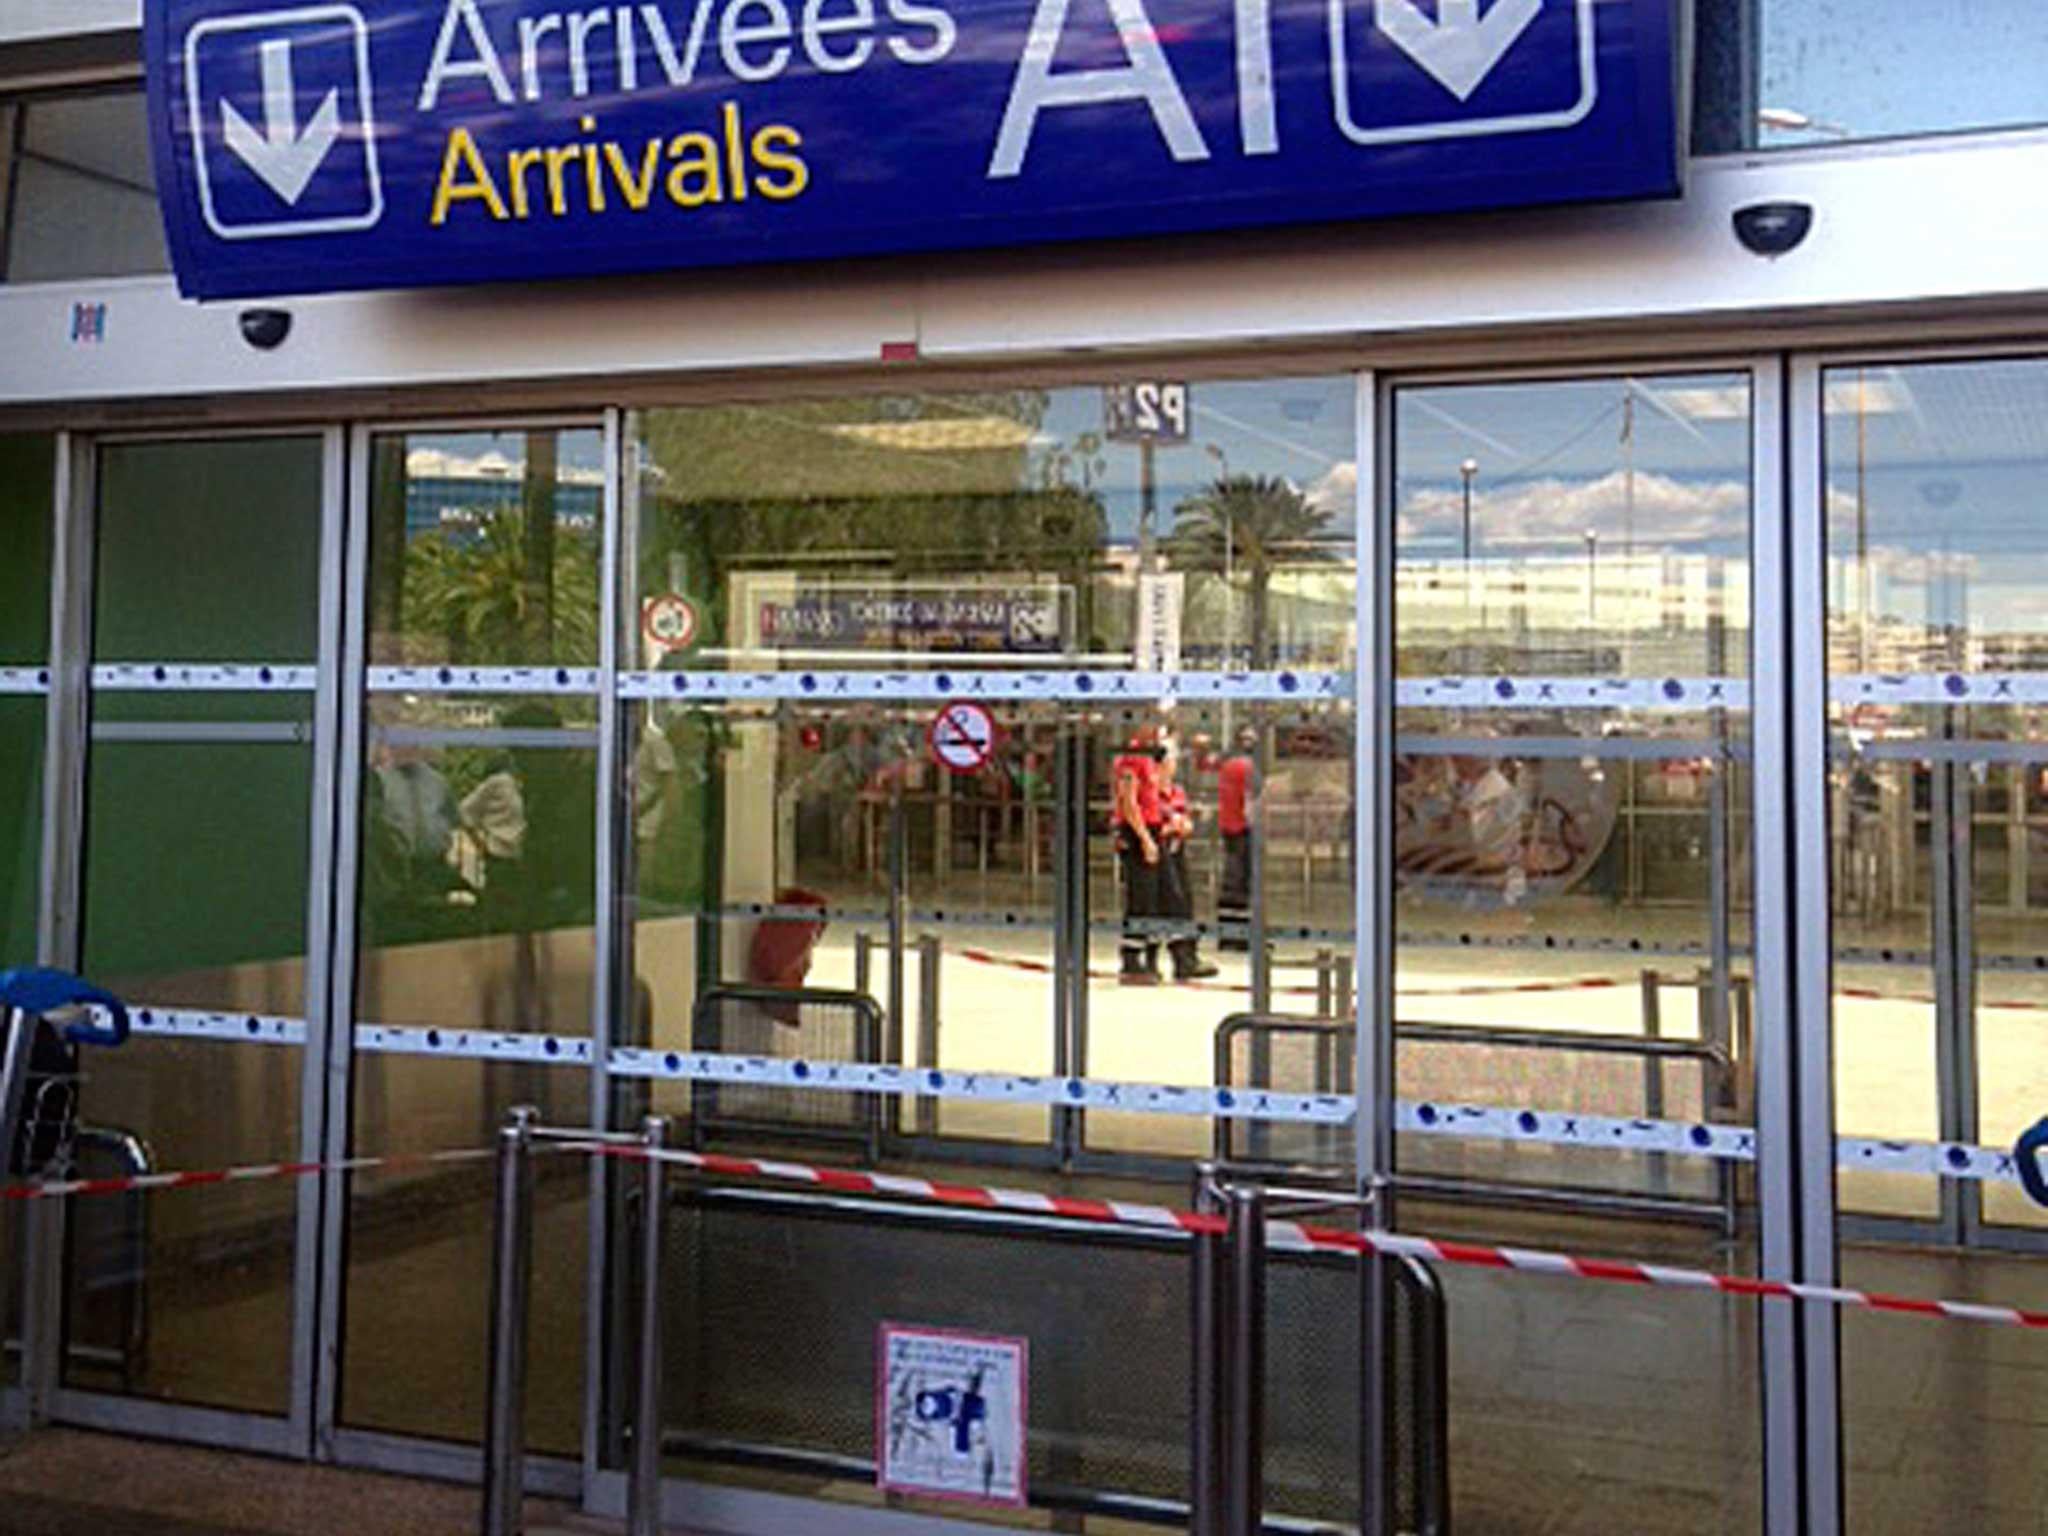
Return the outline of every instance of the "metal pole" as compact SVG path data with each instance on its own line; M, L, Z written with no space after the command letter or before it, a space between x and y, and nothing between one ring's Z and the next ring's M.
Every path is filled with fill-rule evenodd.
M1315 957L1317 1016L1326 1019L1335 1017L1334 980L1335 952L1330 948L1324 947L1317 950Z
M491 1304L486 1426L484 1440L483 1536L519 1536L523 1529L524 1455L524 1411L533 1192L531 1140L539 1112L531 1105L511 1108L498 1137L496 1166L495 1233Z
M890 887L887 914L887 940L889 955L889 975L884 1059L892 1065L903 1064L905 971L904 932L907 921L908 833L903 781L900 775L893 780L889 811L889 853Z
M1661 1039L1661 974L1653 968L1641 972L1641 1006L1643 1033L1647 1039ZM1643 1064L1644 1086L1644 1115L1651 1120L1662 1120L1664 1112L1663 1060L1654 1055L1646 1055ZM1663 1154L1652 1153L1647 1156L1650 1188L1663 1193L1669 1187L1669 1168Z
M665 1198L663 1161L650 1154L642 1164L641 1253L639 1300L639 1361L628 1479L628 1536L658 1536L661 1525L661 1468L665 1351L664 1330ZM665 1116L649 1115L642 1122L642 1144L649 1153L659 1153L668 1144L669 1122Z
M1260 731L1254 752L1253 781L1254 795L1249 844L1249 902L1247 942L1250 976L1251 1012L1262 1015L1272 1010L1271 950L1267 938L1267 910L1265 898L1266 846L1271 804L1266 797L1272 754L1268 743L1269 728Z
M1224 1536L1223 1458L1232 1438L1226 1415L1225 1328L1230 1302L1225 1240L1221 1233L1199 1233L1191 1240L1191 1337L1190 1536ZM1225 1213L1216 1165L1204 1162L1196 1167L1193 1206L1199 1214L1218 1217Z
M936 1068L939 1063L940 999L942 948L940 935L926 934L919 937L920 985L916 1065L922 1069ZM938 1100L920 1095L916 1108L916 1125L920 1135L936 1135L938 1128Z
M867 930L861 929L854 932L854 990L860 994L872 996L872 965L873 935Z
M1262 1527L1264 1492L1263 1407L1265 1327L1265 1198L1258 1188L1232 1188L1228 1195L1230 1302L1228 1313L1228 1360L1225 1397L1230 1431L1226 1447L1225 1536L1257 1536Z
M1394 1394L1398 1386L1394 1330L1395 1293L1398 1283L1394 1262L1370 1252L1360 1255L1359 1286L1361 1353L1359 1418L1360 1446L1360 1536L1392 1536L1397 1529L1398 1503L1394 1492L1398 1476ZM1370 1189L1367 1202L1359 1207L1360 1230L1391 1226L1392 1184L1383 1182ZM1447 1430L1436 1446L1437 1455L1447 1458ZM1417 1434L1428 1433L1418 1424Z

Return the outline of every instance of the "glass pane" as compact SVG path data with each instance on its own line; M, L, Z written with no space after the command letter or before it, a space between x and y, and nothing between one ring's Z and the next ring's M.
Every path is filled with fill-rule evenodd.
M635 664L658 671L1019 670L1064 661L1102 668L1342 670L1351 661L1354 387L1348 378L1171 383L1182 430L1132 436L1119 386L850 399L652 411L641 422ZM1158 972L1198 982L1139 997L1119 981L1123 881L1109 836L1114 762L1159 713L1006 702L993 711L996 738L985 766L954 773L934 759L934 704L832 701L825 683L817 700L775 707L639 705L633 793L644 814L637 885L639 987L658 1045L679 1045L704 987L747 983L756 938L785 926L750 911L779 897L826 902L832 913L813 939L809 985L866 989L909 1060L951 1068L1041 1074L1054 1070L1054 975L1061 964L1090 969L1087 1072L1142 1081L1209 1082L1219 1021L1248 1005L1247 960L1227 958L1215 977L1216 940L1152 935ZM1246 706L1178 710L1167 720L1197 824L1185 850L1187 923L1215 926L1223 847L1214 816L1220 742L1252 719ZM1330 811L1305 790L1287 800L1291 904L1349 912L1343 860L1307 822ZM1063 814L1084 825L1091 928L1086 952L1054 953L1054 842ZM1194 1154L1207 1146L1206 1123L1096 1114L1088 1132L1094 1146ZM950 1102L926 1109L925 1130L1042 1141L1049 1121L1042 1109ZM902 981L891 982L889 904L904 903ZM1144 630L1140 597L1170 591L1171 619ZM1313 710L1272 711L1273 730L1300 735ZM693 617L684 640L660 628L683 609ZM1145 633L1165 651L1139 659Z
M5 267L6 281L20 283L164 272L169 266L152 179L143 94L138 90L27 101L17 143Z
M1765 147L1970 129L2024 126L2048 121L2048 75L2038 65L2048 57L2048 16L2027 0L1973 0L1969 5L1928 5L1919 0L1762 0L1759 141Z
M55 440L48 435L0 434L0 535L15 555L0 563L0 668L40 668L46 659L49 635L50 548ZM0 694L0 828L0 926L0 968L31 962L36 956L40 862L44 698L40 693Z
M413 666L445 663L462 666L595 665L597 658L597 580L603 501L602 434L596 430L540 430L379 436L373 443L369 621L372 666Z
M1977 1142L2004 1147L2038 1117L2048 1085L2037 1048L2048 1005L2032 871L2037 844L2030 818L2048 748L2042 658L2048 655L2048 541L2035 510L2048 458L2034 423L2048 400L2048 364L2021 360L1829 370L1825 386L1833 822L1854 829L1858 880L1834 915L1839 1129L1928 1140L1963 1136L1973 1107ZM2048 1410L2025 1339L1925 1337L1855 1312L1842 1318L1849 1525L1855 1528L2030 1531L2039 1500L2011 1430ZM1941 1246L1841 1247L1844 1284L2033 1306L2048 1296L2048 1267L2035 1257L1950 1248L1979 1208L1986 1223L2038 1228L2048 1223L2013 1185L1891 1177L1889 1187L1843 1175L1843 1206L1941 1218ZM1899 867L1909 851L1926 871L1909 877ZM2026 44L2007 19L2005 44ZM1954 1067L1975 1058L1969 1081Z
M49 639L49 595L56 439L47 434L0 434L0 528L4 528L9 556L0 566L0 667L41 664L46 658Z
M1397 1164L1419 1187L1494 1194L1542 1188L1600 1195L1636 1241L1695 1266L1744 1272L1755 1258L1713 1240L1742 1191L1727 1162L1570 1144L1586 1116L1743 1125L1748 1114L1749 720L1751 385L1743 373L1402 388L1394 394L1396 1065L1399 1098L1420 1106L1480 1105L1516 1110L1527 1141L1410 1133L1397 1138ZM1564 1287L1450 1275L1454 1423L1487 1422L1487 1433L1453 1447L1462 1523L1472 1515L1464 1489L1512 1487L1524 1498L1532 1468L1623 1460L1629 1473L1545 1501L1553 1530L1755 1531L1759 1522L1757 1387L1751 1313L1658 1301L1639 1319L1617 1319L1608 1300ZM1576 1227L1588 1243L1613 1245L1612 1228ZM1685 1439L1685 1463L1648 1453ZM1648 1219L1687 1215L1695 1233ZM1495 1217L1489 1229L1527 1231L1514 1217Z
M137 1006L303 1018L310 752L289 746L102 742L94 746L88 783L84 969ZM176 1192L97 1203L75 1229L69 1384L281 1415L288 1407L296 1181L266 1181L212 1188L191 1199ZM298 1157L300 1048L137 1037L120 1050L96 1053L84 1095L84 1118L114 1138L89 1151L103 1173L124 1166L122 1133L139 1140L160 1167L199 1170Z
M373 682L366 702L355 1011L361 1023L438 1031L457 1055L472 1031L571 1040L590 1037L596 956L597 698L593 692L449 692L433 678L439 667L585 669L597 663L598 571L604 501L602 434L591 428L380 436L372 441L367 623L371 667L425 667L429 686L411 689ZM488 1293L491 1177L486 1164L372 1173L352 1184L343 1329L342 1419L353 1427L471 1441L482 1425L487 1314L473 1299ZM512 1105L536 1104L548 1125L588 1123L589 1077L566 1047L557 1060L435 1060L359 1049L355 1063L350 1144L357 1155L393 1155L485 1145ZM567 1158L543 1171L539 1195L528 1439L538 1450L575 1455L580 1444L587 1169ZM438 1389L415 1390L424 1364Z
M173 679L147 693L95 693L86 791L83 968L139 1008L304 1021L313 761L306 692L269 697L183 692ZM321 440L311 437L112 446L100 453L94 661L312 661L322 503ZM306 1192L296 1181L272 1180L105 1201L74 1217L66 1382L75 1386L276 1415L290 1409L292 1304L297 1215ZM155 1036L94 1056L83 1097L86 1166L108 1173L139 1167L205 1169L299 1158L302 1050L298 1045Z
M112 446L102 453L93 648L96 662L312 662L317 651L319 528L316 512L321 494L322 445L318 437L280 437L206 443L172 442Z

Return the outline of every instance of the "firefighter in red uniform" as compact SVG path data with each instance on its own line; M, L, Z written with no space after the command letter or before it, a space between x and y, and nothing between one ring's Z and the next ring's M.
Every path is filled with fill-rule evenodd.
M1160 795L1159 769L1162 752L1157 728L1147 728L1134 735L1128 748L1112 764L1112 832L1122 872L1124 915L1119 981L1126 985L1158 985L1158 932L1147 930L1147 923L1160 915L1163 812Z
M1218 944L1224 951L1249 951L1249 933L1252 850L1251 839L1255 812L1257 731L1248 726L1238 730L1234 753L1223 762L1219 771L1218 821L1223 843L1223 871L1218 901L1218 918L1225 931Z

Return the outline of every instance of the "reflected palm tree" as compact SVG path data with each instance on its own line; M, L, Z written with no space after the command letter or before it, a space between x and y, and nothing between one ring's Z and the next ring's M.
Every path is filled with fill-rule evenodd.
M405 553L403 607L408 635L432 636L446 648L441 659L470 665L594 664L597 659L597 553L594 539L586 535L559 536L551 506L534 516L529 504L494 508L479 517L474 527L457 534L438 532L411 540ZM532 535L534 522L548 528L544 539Z
M1164 547L1174 565L1187 570L1243 577L1250 597L1252 669L1265 670L1271 666L1270 586L1279 567L1331 560L1335 553L1329 544L1334 514L1312 504L1301 492L1280 477L1243 474L1222 476L1177 509L1175 526Z

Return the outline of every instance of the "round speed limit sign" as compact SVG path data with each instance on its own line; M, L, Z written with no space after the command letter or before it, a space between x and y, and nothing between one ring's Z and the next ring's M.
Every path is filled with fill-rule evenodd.
M985 767L993 755L998 729L990 712L977 702L954 702L939 710L928 729L928 739L932 756L943 767L957 774L975 773Z
M652 644L667 650L687 649L697 637L698 623L696 611L689 599L678 593L665 593L646 600L643 605L643 632Z

